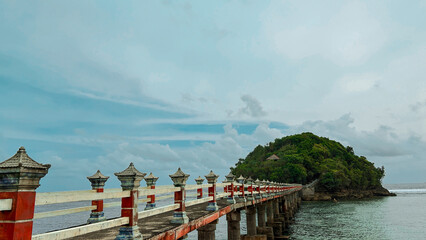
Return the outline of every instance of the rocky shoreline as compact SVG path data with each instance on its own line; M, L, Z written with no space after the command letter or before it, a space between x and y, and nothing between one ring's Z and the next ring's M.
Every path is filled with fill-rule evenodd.
M396 196L396 194L390 192L386 189L382 187L381 188L366 190L359 190L347 189L337 192L332 192L334 193L327 192L317 191L313 194L305 195L302 196L302 200L307 201L326 201L339 200L362 199L366 199L374 197L383 196Z

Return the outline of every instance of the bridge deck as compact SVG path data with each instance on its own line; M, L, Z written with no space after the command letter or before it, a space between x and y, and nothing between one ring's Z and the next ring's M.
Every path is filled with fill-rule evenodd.
M186 212L190 223L182 225L170 223L173 215L173 211L166 212L161 214L139 220L138 223L139 229L142 234L144 239L154 240L161 239L177 239L196 229L201 227L236 209L241 209L268 200L264 198L260 200L250 201L243 203L228 204L225 198L217 201L219 209L220 210L213 212L206 211L207 203L203 203L192 206L186 208ZM91 240L100 239L113 240L118 233L119 227L112 228L87 234L72 238L76 240ZM291 190L283 195L286 195L294 191ZM276 197L268 198L269 200Z
M164 237L167 234L169 238L174 234L184 234L182 231L194 230L214 220L232 210L231 205L227 203L225 199L221 199L217 203L220 209L214 213L206 211L207 203L203 203L188 207L186 210L187 215L190 221L186 227L179 224L174 224L170 223L173 215L173 211L166 212L161 214L139 220L138 223L139 229L142 234L144 239L156 239ZM91 233L72 238L78 240L97 239L95 240L102 239L113 240L118 233L119 227L116 227L105 230Z
M186 208L186 213L189 219L189 223L181 225L179 224L172 224L171 221L173 215L173 211L169 211L161 214L141 219L138 222L139 230L143 236L143 239L155 240L164 239L177 239L219 218L236 209L243 209L249 206L261 203L270 199L278 198L278 196L265 198L252 201L248 201L244 203L228 204L225 198L218 200L217 203L219 210L212 212L206 211L207 203L203 203L191 206ZM100 239L113 240L117 236L120 227L111 228L86 234L71 238L77 240L96 240ZM281 196L290 194L295 191L293 190L288 190Z

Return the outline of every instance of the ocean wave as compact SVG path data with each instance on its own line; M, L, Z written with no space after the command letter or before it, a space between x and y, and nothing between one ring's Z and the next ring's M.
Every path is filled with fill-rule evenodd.
M401 193L399 194L408 193L413 193L426 194L426 189L389 189L389 191L393 193L398 193L396 194Z

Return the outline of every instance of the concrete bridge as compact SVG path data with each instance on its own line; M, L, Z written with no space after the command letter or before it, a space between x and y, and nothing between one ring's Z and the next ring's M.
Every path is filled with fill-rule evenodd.
M198 177L194 185L187 184L188 175L179 168L175 173L169 175L174 185L166 186L156 186L157 178L152 173L148 175L137 170L132 163L124 170L115 174L121 183L121 189L103 189L109 177L105 176L98 170L94 175L87 177L91 184L92 190L80 191L39 193L35 191L39 185L39 180L47 174L51 165L38 163L28 156L25 149L21 147L15 155L0 164L0 239L16 240L69 239L176 239L185 238L190 231L198 230L198 239L215 239L216 224L221 216L226 216L228 228L228 239L286 239L283 235L301 202L301 185L279 183L235 176L230 173L222 184L217 182L219 176L212 171L205 176L208 184L204 184L204 178ZM82 225L35 235L32 234L33 219L65 215L62 220L66 222L66 214L91 211L87 219L82 219ZM92 201L90 206L34 213L35 206L73 202ZM121 217L106 219L104 208L121 206ZM246 210L247 234L243 236L240 235L241 210ZM170 205L157 206L157 201L170 199ZM191 191L196 191L195 200L188 201ZM119 199L119 201L103 203L107 199ZM141 187L140 183L144 179L147 187Z

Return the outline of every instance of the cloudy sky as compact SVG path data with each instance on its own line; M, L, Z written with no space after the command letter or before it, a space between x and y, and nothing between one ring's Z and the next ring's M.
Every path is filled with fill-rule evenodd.
M243 158L256 146L286 135L307 131L339 141L354 148L356 154L365 156L377 166L386 166L385 183L426 182L426 13L426 3L422 1L248 1L128 1L124 3L113 1L0 1L0 159L5 160L14 154L22 144L30 155L39 162L53 164L50 172L42 181L41 191L85 189L90 185L85 177L99 169L110 178L107 187L119 187L113 173L123 170L132 161L140 171L160 176L159 184L172 184L169 176L179 166L192 176L188 183L194 184L193 177L207 174L210 168L223 177L239 158Z

